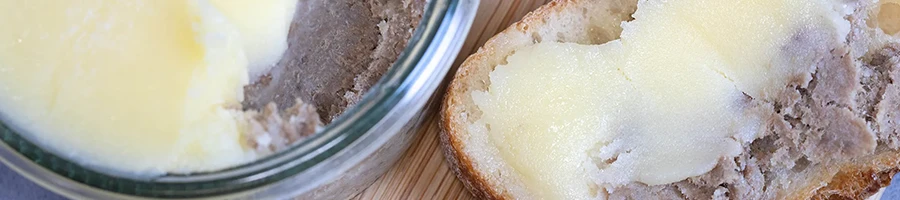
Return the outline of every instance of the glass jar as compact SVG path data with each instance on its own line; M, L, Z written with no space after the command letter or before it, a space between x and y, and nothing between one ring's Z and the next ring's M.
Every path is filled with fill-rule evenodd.
M145 178L119 177L86 168L44 150L17 134L17 128L0 121L0 161L29 179L61 195L77 199L136 199L159 198L200 199L280 199L289 198L312 199L341 199L348 198L370 185L393 165L409 146L418 126L427 114L424 108L438 100L431 97L443 80L463 43L475 16L479 0L429 0L426 5L422 20L404 51L393 66L357 105L353 106L319 133L303 141L289 149L245 165L215 172L186 175L169 175Z

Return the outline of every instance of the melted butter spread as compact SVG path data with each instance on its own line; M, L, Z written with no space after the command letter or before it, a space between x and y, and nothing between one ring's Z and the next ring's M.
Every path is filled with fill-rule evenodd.
M796 34L810 30L830 30L836 39L845 37L848 26L828 2L812 0L785 1L779 0L648 0L640 3L632 21L624 24L621 38L601 45L587 45L545 42L518 50L490 74L490 85L487 91L472 92L472 98L483 112L482 117L468 129L475 134L488 134L491 142L499 151L502 159L514 169L521 181L535 196L550 199L580 199L595 196L599 186L613 186L636 182L652 185L667 184L706 173L716 165L719 159L737 156L742 150L738 138L755 138L761 120L747 111L749 97L766 99L767 93L785 86L797 63L780 55Z
M239 107L243 97L242 87L248 83L248 66L258 63L270 64L281 56L287 30L296 0L268 1L259 4L248 1L215 1L197 0L175 1L138 0L126 1L102 0L68 1L40 0L0 0L0 93L0 113L30 139L80 163L127 173L156 174L167 172L190 172L214 170L246 162L255 158L255 154L243 141L244 126L240 119L241 111L232 110Z

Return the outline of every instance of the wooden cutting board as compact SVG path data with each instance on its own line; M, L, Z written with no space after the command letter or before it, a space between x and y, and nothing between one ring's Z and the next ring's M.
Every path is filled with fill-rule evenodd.
M403 156L394 167L367 189L353 199L475 199L468 192L447 165L440 147L438 136L441 130L438 123L439 119L436 115L438 107L430 107L432 115L427 117L411 147ZM520 19L526 14L551 0L482 0L475 20L465 43L448 77L448 81L452 76L457 66L491 37ZM443 93L443 88L437 92ZM439 93L438 97L443 97Z

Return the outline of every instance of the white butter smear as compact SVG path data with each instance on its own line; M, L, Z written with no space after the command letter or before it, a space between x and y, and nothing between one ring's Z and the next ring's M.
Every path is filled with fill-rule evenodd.
M799 32L811 30L833 30L835 39L845 38L847 24L830 3L814 0L785 1L781 0L647 0L640 3L632 21L623 24L622 38L600 45L586 45L546 42L520 49L507 59L508 64L499 66L490 74L490 85L487 91L474 91L471 96L484 114L469 130L475 134L488 134L491 142L499 151L502 159L514 169L520 179L534 196L550 199L579 199L596 195L599 186L610 187L635 182L654 185L671 183L707 173L722 159L736 156L742 152L741 145L735 138L754 138L760 125L760 118L747 112L748 97L766 99L765 94L784 86L797 67L779 57L783 47Z

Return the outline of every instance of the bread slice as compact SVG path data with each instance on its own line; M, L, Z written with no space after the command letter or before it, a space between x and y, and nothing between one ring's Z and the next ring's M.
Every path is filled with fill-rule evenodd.
M820 54L813 55L820 63L801 73L771 100L752 99L761 116L767 116L765 130L761 137L743 142L744 153L734 158L723 158L714 169L706 174L670 184L650 186L639 183L625 185L606 195L613 199L780 199L835 198L864 199L889 184L892 177L900 168L900 85L895 80L900 80L900 39L884 34L870 18L880 4L868 1L846 2L856 10L844 17L852 23L847 40L837 44L820 44L815 41L805 41L817 45L797 46ZM550 41L585 44L600 44L616 39L621 31L620 22L631 20L631 15L636 9L638 0L555 0L531 13L492 38L461 65L446 93L441 113L443 130L441 140L449 164L473 195L485 199L516 199L529 197L529 191L516 177L515 171L501 160L497 148L490 145L486 135L468 133L468 127L481 117L482 112L471 98L471 92L486 90L490 83L489 75L495 66L505 64L505 58L520 48L543 41Z
M441 140L449 164L473 195L485 199L513 199L512 193L521 193L525 190L520 184L508 183L504 179L493 174L511 170L501 163L483 163L487 159L499 157L495 149L486 147L486 136L468 134L466 127L482 114L471 98L471 90L485 90L489 84L489 74L496 65L505 64L505 58L519 48L546 40L550 41L573 42L585 44L599 44L615 39L621 31L620 22L631 20L630 14L634 12L637 0L626 1L605 1L601 3L589 3L589 1L553 1L527 15L519 22L515 23L489 40L474 54L462 63L447 91L441 113L443 130ZM485 143L464 143L474 136Z

